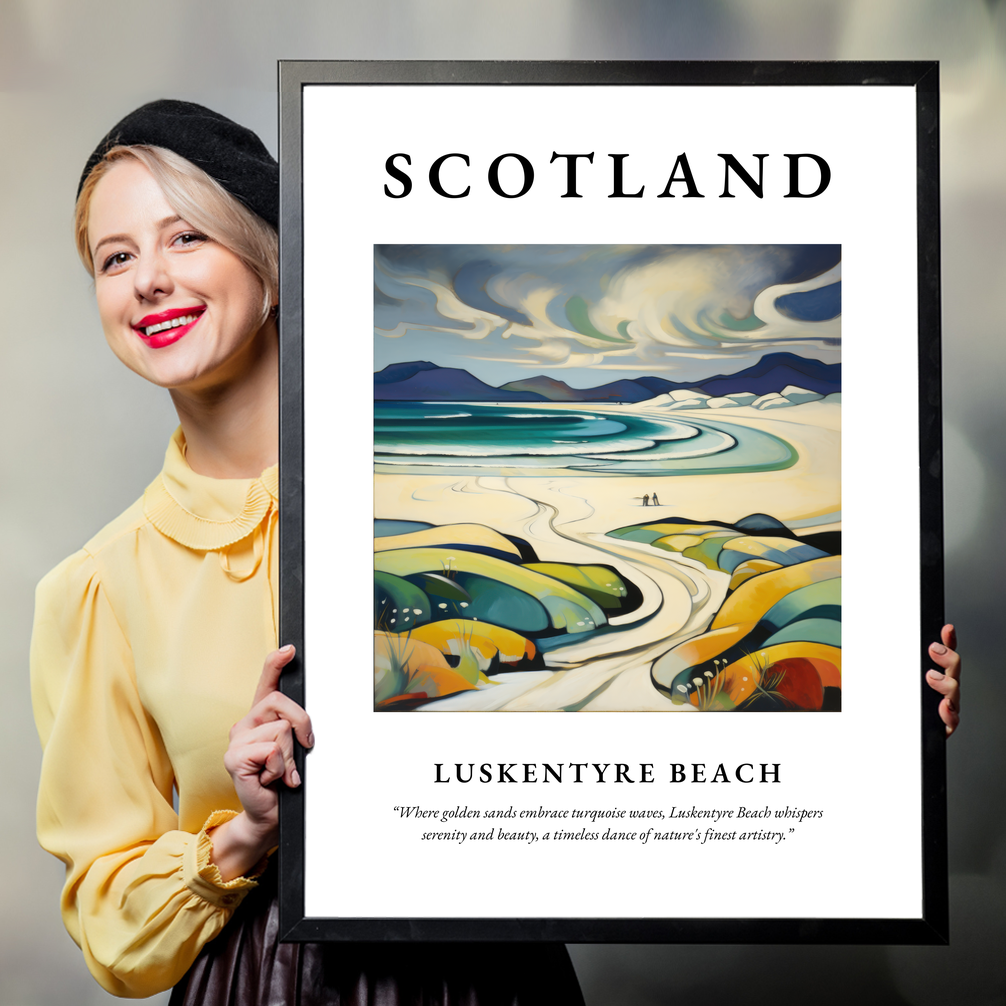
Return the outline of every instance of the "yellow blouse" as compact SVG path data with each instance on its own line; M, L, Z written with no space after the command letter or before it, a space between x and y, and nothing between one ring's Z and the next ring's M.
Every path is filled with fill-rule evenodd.
M223 761L230 727L248 712L266 654L276 647L278 584L278 468L272 467L255 480L218 480L194 474L184 459L184 440L179 429L170 442L163 469L141 499L44 578L38 587L31 655L32 695L36 722L44 750L37 814L39 843L67 865L61 903L65 926L83 951L89 969L103 988L119 996L144 997L171 987L183 976L204 944L217 935L255 881L243 877L225 883L209 858L211 846L205 831L241 810Z

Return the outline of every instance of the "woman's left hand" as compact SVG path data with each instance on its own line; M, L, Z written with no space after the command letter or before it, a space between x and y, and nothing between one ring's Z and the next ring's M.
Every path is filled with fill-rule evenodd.
M949 624L943 627L941 634L942 642L930 644L929 656L942 670L930 669L926 676L929 686L944 696L939 706L939 714L945 725L948 738L955 730L960 721L960 687L961 659L957 651L957 640L954 626Z
M311 721L305 710L279 690L279 680L284 668L296 654L293 646L286 646L267 655L250 712L232 727L224 763L243 809L239 814L208 832L212 844L211 859L225 881L244 874L260 860L278 841L279 818L277 785L280 781L290 788L300 787L301 782L294 758L294 735L308 749L314 742Z

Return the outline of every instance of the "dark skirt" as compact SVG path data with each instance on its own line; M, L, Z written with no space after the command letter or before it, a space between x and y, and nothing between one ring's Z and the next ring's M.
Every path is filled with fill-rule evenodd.
M221 934L205 946L184 979L173 989L169 1006L584 1006L579 984L564 945L547 943L278 943L278 904L270 870L260 887L250 893Z

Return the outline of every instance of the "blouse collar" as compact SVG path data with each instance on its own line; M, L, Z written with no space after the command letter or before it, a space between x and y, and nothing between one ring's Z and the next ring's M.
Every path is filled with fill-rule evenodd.
M186 462L184 437L180 427L174 433L168 446L162 471L146 490L143 499L144 512L149 521L161 532L186 547L200 551L212 551L225 548L244 538L257 528L270 509L276 510L278 499L278 465L267 468L258 479L217 479L195 473Z

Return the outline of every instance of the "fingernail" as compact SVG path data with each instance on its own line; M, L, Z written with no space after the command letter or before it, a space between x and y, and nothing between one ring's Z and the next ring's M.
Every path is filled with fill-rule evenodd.
M944 654L948 652L946 647L940 643L933 643L930 648L932 652L939 654Z
M315 743L315 737L313 733L314 732L310 732L307 737L306 742L306 747L313 747Z
M928 675L935 680L942 680L945 676L944 674L934 669L930 669L928 672Z
M291 777L292 783L294 787L299 787L301 784L301 779L299 773L295 767L292 773Z
M292 652L294 648L292 644L287 644L281 648L279 652L285 655Z

